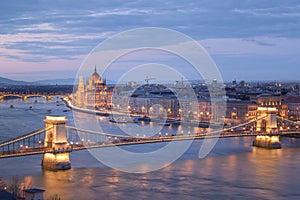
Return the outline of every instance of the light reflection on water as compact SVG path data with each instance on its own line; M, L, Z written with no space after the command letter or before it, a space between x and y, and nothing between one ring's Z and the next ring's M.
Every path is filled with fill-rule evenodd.
M7 180L16 175L31 181L33 186L46 189L46 196L59 194L63 199L195 199L300 199L299 181L298 177L300 160L300 144L299 139L282 138L283 149L275 150L269 150L251 147L252 137L244 138L227 138L221 139L206 159L199 160L197 157L202 141L195 141L186 153L176 162L160 170L144 174L134 174L124 173L107 167L97 161L86 150L71 153L72 169L67 171L43 171L40 166L42 155L4 159L0 160L0 178ZM61 105L57 106L56 101L50 102L40 101L36 104L32 101L24 102L16 101L0 102L0 137L1 141L32 131L44 125L42 121L50 108L52 114L67 115L72 126L72 112L62 112L66 107ZM151 144L147 145L128 146L124 148L132 151L156 149L163 144ZM116 127L102 119L105 129L117 131ZM168 132L172 132L169 127L164 127ZM15 108L9 108L10 104L15 104ZM180 131L186 129L179 127ZM28 109L31 105L34 109Z

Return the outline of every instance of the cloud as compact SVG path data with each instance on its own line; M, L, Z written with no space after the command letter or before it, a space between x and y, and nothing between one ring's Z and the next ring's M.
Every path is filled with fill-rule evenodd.
M34 24L29 26L23 27L18 29L18 31L22 32L33 31L54 31L56 30L54 26L52 25L54 24L48 23L43 23L39 24Z
M300 42L300 38L289 38L267 37L256 37L252 38L219 38L200 40L199 43L203 45L207 49L209 53L217 55L238 56L242 56L242 57L254 55L281 56L295 56L299 55L298 50Z
M57 60L73 63L73 61L86 55L99 43L116 33L130 29L150 26L174 29L188 35L203 44L212 55L235 58L266 55L271 56L281 56L286 60L290 59L291 55L299 57L297 46L300 46L300 23L299 19L300 11L300 1L285 1L275 0L271 3L267 0L242 1L238 0L217 1L205 0L198 1L192 0L180 1L166 0L162 1L158 0L136 0L88 1L80 0L75 2L69 0L53 2L49 0L40 1L36 0L19 1L14 0L0 2L0 10L1 14L0 21L0 60L0 68L8 62L24 63L39 63L41 68L49 68L51 63Z
M52 33L21 33L2 35L2 39L0 42L0 54L12 58L22 58L23 56L28 58L31 54L33 58L29 60L32 61L36 58L36 55L53 56L53 58L59 58L66 57L74 55L79 55L83 53L88 54L87 47L90 41L97 41L105 39L105 38L112 33L108 32L102 32L101 34L85 35L64 34ZM39 62L44 61L44 59L36 59L35 62ZM37 27L46 27L44 26L34 26ZM29 59L23 59L24 61Z
M117 9L109 10L98 12L93 12L87 16L96 17L100 17L112 15L139 15L150 14L151 12L151 10L143 9L135 9L125 8L127 9L121 8L123 9Z

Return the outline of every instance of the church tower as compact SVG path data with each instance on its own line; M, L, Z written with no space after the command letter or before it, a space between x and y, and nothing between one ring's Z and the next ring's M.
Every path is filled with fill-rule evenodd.
M76 93L76 104L79 106L83 106L85 103L85 91L83 77L81 76L80 75L79 80L78 87Z

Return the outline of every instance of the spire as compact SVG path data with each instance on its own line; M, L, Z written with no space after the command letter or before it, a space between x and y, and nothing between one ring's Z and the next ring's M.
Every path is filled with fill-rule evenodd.
M94 72L97 73L96 66L95 64Z

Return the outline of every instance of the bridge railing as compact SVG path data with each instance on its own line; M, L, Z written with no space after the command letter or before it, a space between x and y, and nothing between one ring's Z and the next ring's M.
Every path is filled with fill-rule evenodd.
M27 134L20 136L4 142L2 143L0 143L0 147L1 147L12 144L17 142L22 141L26 139L30 138L36 135L38 135L48 130L52 129L51 127L47 129L44 127L42 128L41 128L37 130L31 132Z
M0 143L0 153L1 157L5 156L9 157L13 155L32 154L35 152L36 154L38 153L42 153L45 149L44 145L45 133L46 131L52 129L51 127L47 128L44 127L37 130L31 132L27 134L9 140L4 142Z

